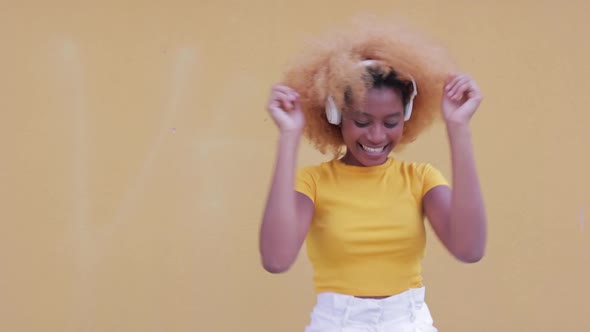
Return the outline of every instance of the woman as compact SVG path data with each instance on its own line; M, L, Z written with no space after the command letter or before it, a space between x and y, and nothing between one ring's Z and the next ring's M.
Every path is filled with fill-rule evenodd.
M272 88L268 109L280 131L276 164L260 232L260 248L263 266L270 273L286 272L295 260L304 241L313 267L317 302L306 331L436 331L428 307L424 302L425 290L421 274L421 262L425 247L424 216L428 219L436 235L452 255L462 262L475 263L483 257L486 243L486 217L473 154L469 122L483 98L475 82L467 75L449 72L445 55L427 50L428 44L405 32L378 29L361 30L322 42L308 50L288 72L284 82ZM441 110L446 125L451 154L452 182L450 186L438 170L429 164L403 161L389 156L393 151L414 140ZM332 151L338 157L330 161L297 169L297 150L302 135L307 136L321 152ZM439 55L438 62L433 61L433 55Z

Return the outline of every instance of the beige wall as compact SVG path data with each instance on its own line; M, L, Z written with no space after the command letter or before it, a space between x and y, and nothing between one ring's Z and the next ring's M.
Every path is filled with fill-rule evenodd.
M385 18L398 14L448 44L464 70L477 77L486 98L473 124L478 161L490 217L488 256L480 264L468 266L454 262L431 235L424 269L430 306L440 331L590 331L587 299L590 292L590 225L582 224L590 219L588 132L590 95L589 2L585 1L284 1L177 1L123 2L110 0L86 4L38 1L0 3L0 110L1 114L0 149L0 331L303 331L314 300L310 268L303 252L296 266L287 275L268 275L258 266L257 231L274 158L276 131L263 108L270 85L279 79L284 64L306 38L365 12ZM450 175L444 131L437 125L401 157L432 162ZM299 163L319 162L325 158L304 145Z

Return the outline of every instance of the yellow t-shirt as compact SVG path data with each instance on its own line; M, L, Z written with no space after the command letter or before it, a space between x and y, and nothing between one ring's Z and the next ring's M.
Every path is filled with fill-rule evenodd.
M429 164L411 163L389 158L383 165L370 167L350 166L336 160L298 169L295 189L309 197L314 202L315 210L313 220L306 238L307 252L314 269L315 292L334 292L358 296L384 296L398 294L410 288L422 287L421 264L425 249L425 231L422 198L434 186L449 185L443 175Z

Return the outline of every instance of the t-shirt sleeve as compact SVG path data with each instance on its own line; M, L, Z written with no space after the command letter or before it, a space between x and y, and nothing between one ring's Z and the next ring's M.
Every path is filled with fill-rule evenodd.
M317 186L312 172L310 168L306 167L298 169L295 180L295 190L307 196L315 203Z
M436 168L429 164L425 164L423 171L423 180L422 197L430 190L435 187L443 185L445 186L449 186L449 183L442 173Z

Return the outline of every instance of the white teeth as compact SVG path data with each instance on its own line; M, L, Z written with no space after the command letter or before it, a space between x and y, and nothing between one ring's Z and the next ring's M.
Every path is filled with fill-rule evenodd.
M386 146L383 146L379 148L373 148L365 146L361 144L362 147L365 151L374 153L378 153L383 151L385 147Z

